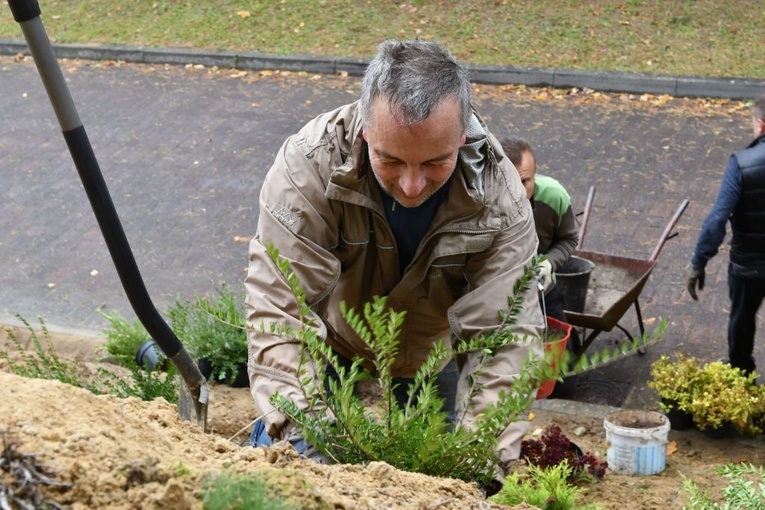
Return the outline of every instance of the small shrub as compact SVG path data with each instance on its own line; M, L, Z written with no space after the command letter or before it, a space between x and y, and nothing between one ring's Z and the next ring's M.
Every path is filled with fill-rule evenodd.
M720 504L712 500L710 494L701 490L696 484L682 473L679 474L683 480L683 486L691 507L683 507L683 509L689 508L695 510L732 510L737 509L760 510L765 509L765 472L762 466L756 467L750 463L742 463L740 464L729 464L715 469L718 474L730 480L730 484L723 489L723 495L724 504Z
M300 283L286 260L278 258L278 250L269 245L269 253L285 276L299 304L303 327L298 331L279 331L276 325L271 325L272 331L299 339L302 349L301 363L298 369L302 389L309 402L309 409L298 409L293 402L278 393L272 396L271 403L301 430L306 440L335 462L359 464L374 461L383 461L399 469L475 482L483 486L493 478L497 468L496 439L510 423L520 420L532 401L533 391L541 381L550 377L553 370L543 359L533 357L525 361L519 377L500 397L495 405L488 406L470 428L460 426L461 415L454 424L448 422L435 383L438 370L448 358L470 354L475 356L478 368L484 366L499 349L519 340L512 332L526 292L535 278L533 267L527 267L522 278L515 284L506 309L498 312L500 325L492 334L462 342L450 350L443 341L435 343L430 355L414 377L414 384L408 389L408 401L401 407L394 396L390 368L398 352L398 336L406 313L388 309L385 297L377 297L360 311L342 308L343 317L368 345L381 391L380 414L369 412L353 393L356 383L370 375L361 368L362 359L355 359L349 370L342 367L328 344L320 339L310 324L310 315ZM327 363L339 374L337 379L327 377ZM478 390L470 377L468 399Z
M53 380L57 380L66 384L86 389L95 394L111 394L121 398L133 396L147 401L161 396L173 404L179 399L174 367L169 368L166 373L155 371L145 371L136 366L135 360L131 358L130 376L132 384L122 377L104 368L99 369L91 382L79 376L76 361L65 362L61 360L56 352L43 319L39 319L42 339L27 320L17 315L30 333L34 348L34 354L30 354L21 343L12 329L6 327L4 330L19 354L19 359L15 360L5 350L0 350L0 358L5 359L11 372L22 377Z
M34 355L27 351L11 328L3 328L12 344L18 351L20 359L15 361L5 350L0 350L0 357L5 359L11 372L22 377L41 379L56 380L74 386L82 386L75 361L63 362L58 356L52 344L49 332L42 318L39 319L40 329L42 333L42 339L26 319L19 315L15 316L22 322L30 333L34 348Z
M753 434L761 432L758 428L753 426L752 419L756 412L759 405L759 392L756 388L754 381L756 374L747 375L740 369L719 361L704 364L700 376L700 381L696 391L693 395L687 409L693 416L698 428L719 428L729 422L743 432Z
M496 494L487 499L491 502L504 505L519 505L523 503L547 510L554 510L589 509L594 507L590 505L586 506L577 505L576 500L581 490L567 482L572 477L572 471L567 462L563 461L557 465L544 467L529 465L527 470L515 471L506 477L501 490Z
M258 477L235 474L225 473L208 480L205 486L202 503L204 510L249 510L253 509L264 510L292 510L294 507L273 496L269 496L266 489L266 483Z
M136 355L143 343L150 339L150 336L140 321L136 319L131 322L117 312L108 313L99 310L99 312L109 323L109 328L104 331L106 338L104 348L114 363L127 368L133 368L136 364L135 360Z
M530 465L545 468L556 466L565 463L568 467L569 476L568 481L573 482L582 479L603 480L607 467L607 462L600 460L591 453L582 453L565 435L557 424L551 423L545 429L539 439L527 439L522 441L520 458L524 460Z
M646 384L658 393L661 398L660 407L666 412L676 409L683 411L687 411L700 379L701 365L698 359L677 353L674 361L667 355L663 355L651 364L651 380Z
M246 365L248 353L243 300L238 298L224 284L216 289L216 296L212 299L197 295L194 301L177 301L167 312L173 329L185 346L191 356L198 360L207 360L212 368L208 379L215 381L231 382L236 378L241 366Z
M755 385L756 373L747 375L739 369L721 361L704 362L698 358L685 356L678 353L675 360L664 354L652 364L651 373L652 378L647 385L657 391L662 400L659 405L665 412L675 409L685 411L691 414L697 427L715 429L731 424L744 433L752 435L762 432L762 418L765 407L765 396L761 388Z
M163 398L170 403L177 404L179 397L178 385L175 366L170 364L165 371L155 370L146 370L135 365L130 370L130 381L103 368L98 369L96 380L85 387L95 394L110 394L120 398L134 397L145 401L149 401L159 398Z

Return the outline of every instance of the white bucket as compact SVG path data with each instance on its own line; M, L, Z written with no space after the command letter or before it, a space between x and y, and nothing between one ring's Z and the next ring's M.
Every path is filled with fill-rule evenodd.
M623 410L611 414L605 418L604 425L608 444L607 457L608 467L616 473L631 475L650 475L660 473L665 469L667 440L670 427L669 419L662 413L653 411Z

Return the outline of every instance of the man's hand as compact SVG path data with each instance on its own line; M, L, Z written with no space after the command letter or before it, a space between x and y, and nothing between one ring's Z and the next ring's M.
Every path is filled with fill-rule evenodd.
M549 260L545 259L537 265L537 279L541 290L546 294L553 285L552 272L552 268L551 264Z
M304 439L302 434L298 432L295 432L289 436L288 440L299 454L304 457L320 464L331 464L330 459L323 454L315 447L310 443Z
M693 267L689 274L687 286L688 291L693 300L698 301L696 289L703 290L705 282L705 270L702 268L697 268Z

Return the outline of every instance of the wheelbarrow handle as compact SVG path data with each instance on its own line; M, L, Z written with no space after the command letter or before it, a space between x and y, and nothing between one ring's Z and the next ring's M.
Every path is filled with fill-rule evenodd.
M583 243L590 215L594 197L595 191L596 190L595 186L591 186L589 190L584 209L583 216L578 234L578 239L577 244L575 249L580 250Z
M661 236L649 258L652 262L656 261L665 243L670 238L675 236L670 234L689 204L689 200L685 199L680 205L671 219L665 228Z
M132 307L140 321L165 354L175 365L182 379L186 383L198 406L197 420L204 428L206 424L206 409L208 393L206 381L178 338L157 311L150 298L131 250L86 132L81 122L52 46L40 18L41 11L36 0L7 0L14 17L20 25L62 130L63 135L80 177L122 284Z

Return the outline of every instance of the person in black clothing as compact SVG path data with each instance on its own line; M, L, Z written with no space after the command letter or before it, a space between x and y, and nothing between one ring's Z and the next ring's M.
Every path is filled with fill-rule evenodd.
M687 288L693 300L698 300L697 290L703 290L705 282L705 268L709 260L717 254L726 234L726 224L730 221L732 233L728 270L728 282L729 296L731 302L728 327L728 347L729 363L748 373L755 372L755 361L752 355L754 344L756 316L765 295L765 97L761 97L754 102L752 121L754 139L748 147L733 154L729 159L717 198L702 227L693 255Z

